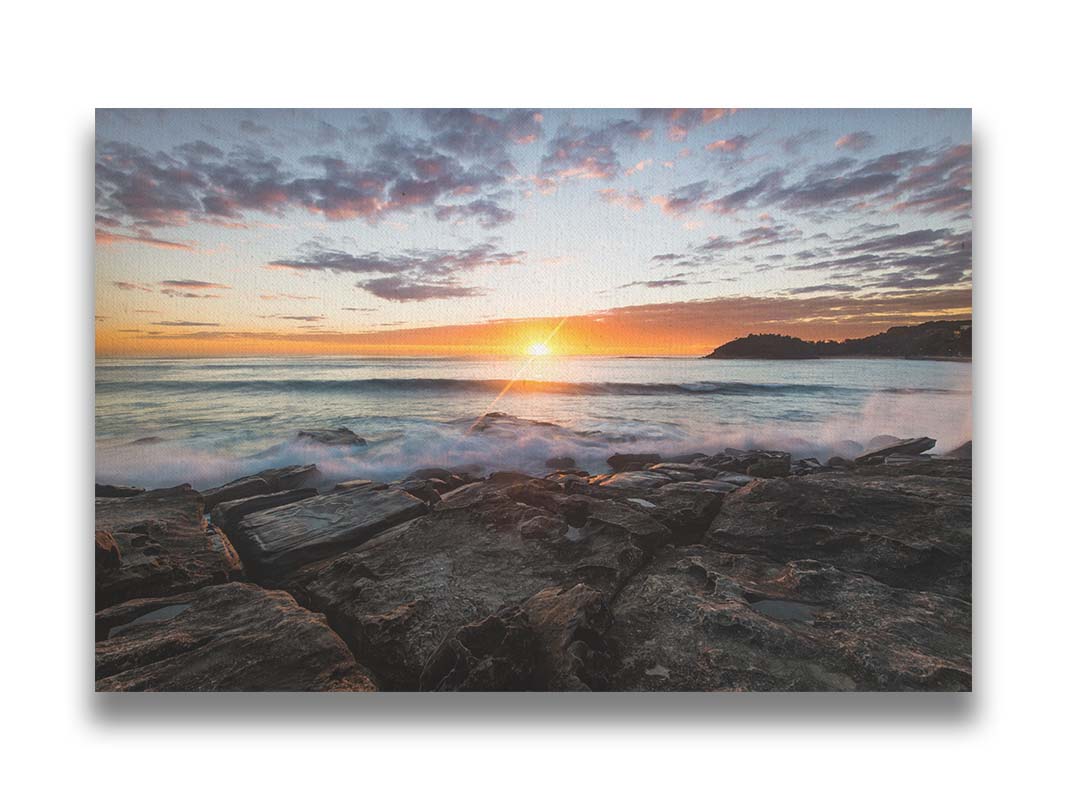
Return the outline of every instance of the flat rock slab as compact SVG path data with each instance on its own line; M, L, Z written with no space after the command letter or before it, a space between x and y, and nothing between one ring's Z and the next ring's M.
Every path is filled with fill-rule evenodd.
M322 616L301 608L289 594L242 583L231 583L163 599L133 600L105 610L97 614L96 691L374 691L375 685L368 673L358 665L339 637L327 626Z
M606 684L613 690L742 691L967 690L971 687L971 606L967 601L936 594L891 588L865 575L850 574L823 563L809 560L780 563L752 555L726 553L700 545L664 550L621 591L613 605L614 623L608 635L616 661Z
M874 444L881 436L872 441L872 448L857 456L854 461L858 464L877 464L887 457L893 455L918 455L932 449L936 444L936 440L928 437L921 437L896 441L879 445Z
M221 486L203 491L204 511L210 511L220 503L261 495L293 490L310 484L322 477L315 464L309 465L295 465L264 470L254 475L240 478Z
M517 474L496 474L484 482L463 487L443 498L431 513L388 532L333 560L307 567L286 579L285 586L310 607L324 612L361 661L383 678L388 688L418 689L421 673L446 637L507 607L517 606L549 586L564 592L580 583L610 598L648 557L649 553L670 537L670 531L648 514L621 501L566 494L558 484ZM431 685L449 684L436 668L427 679ZM492 629L511 630L526 623L504 621ZM470 632L459 637L459 643L470 651Z
M798 559L816 559L848 571L866 574L890 586L937 592L969 600L971 593L971 478L969 462L929 460L909 464L859 467L849 471L829 471L785 479L759 480L727 496L705 542L718 549L761 556L782 562Z
M262 576L275 576L316 560L339 553L356 546L387 529L426 513L426 503L403 491L371 485L355 487L320 495L301 501L246 515L230 534L251 573Z
M212 519L225 531L233 530L244 517L256 512L278 507L317 496L317 490L310 487L254 496L220 503L211 512Z
M299 431L296 439L309 441L328 446L360 446L368 444L365 439L346 427L341 427L332 429L312 429Z
M201 496L187 485L177 487L143 492L127 497L96 499L96 523L98 556L101 545L101 533L109 534L104 550L117 549L117 555L109 554L96 573L96 603L99 608L133 598L167 596L230 580L242 574L241 561L224 533L206 523L203 517Z

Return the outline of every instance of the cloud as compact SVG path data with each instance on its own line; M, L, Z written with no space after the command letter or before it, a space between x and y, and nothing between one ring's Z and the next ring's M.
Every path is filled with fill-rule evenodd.
M363 162L357 164L335 156L312 155L291 163L266 154L251 144L226 152L199 140L156 153L123 142L101 141L97 148L96 185L98 214L135 230L136 236L98 231L98 242L111 243L125 240L182 248L190 246L156 239L140 230L202 222L220 225L240 225L248 213L282 215L297 208L334 221L361 218L370 220L461 201L464 212L467 216L489 226L504 224L512 215L484 196L501 188L515 167L496 161L497 153L482 153L486 158L458 158L423 139L391 134L376 144Z
M739 135L726 139L721 139L708 143L704 149L710 152L733 153L739 152L746 148L752 141L756 137L752 136Z
M263 294L259 295L260 299L267 301L286 300L296 300L300 301L307 300L316 300L321 298L317 296L290 294L288 293L277 293L273 294Z
M277 319L309 323L322 321L327 318L323 315L260 315L260 318L267 319Z
M643 208L645 204L644 198L638 193L633 191L625 193L609 188L599 190L598 194L603 202L620 206L635 211Z
M501 161L507 158L509 146L529 144L541 138L543 116L539 111L518 109L505 112L481 112L468 109L426 109L420 113L424 123L431 132L430 139L432 144L443 151L456 155Z
M611 180L619 174L621 167L616 148L625 141L646 140L651 134L651 130L631 120L618 120L596 128L566 124L561 126L554 137L548 144L548 151L541 161L538 178L542 181L554 182L573 178Z
M641 114L641 120L649 122L657 122L666 124L668 137L673 141L680 141L685 140L692 129L715 122L735 113L738 109L710 108L708 109L642 109Z
M771 170L728 191L704 181L688 184L653 199L667 214L678 215L698 210L724 214L775 207L810 215L876 208L902 210L914 209L967 215L971 201L971 145L964 144L941 148L919 148L894 152L864 161L843 157L811 167L803 176L793 177L782 169Z
M120 290L129 291L137 291L148 292L150 293L154 291L152 287L146 284L123 281L115 281L111 284Z
M164 249L176 249L189 250L194 249L189 244L159 239L147 233L140 233L128 235L103 230L98 228L95 232L95 240L97 244L104 245L127 244L142 244Z
M840 136L835 142L835 148L858 152L866 149L873 144L875 137L870 133L866 131L857 131Z
M150 323L150 324L155 326L176 327L220 327L220 323L188 321L159 321Z
M384 254L380 252L353 253L328 247L317 241L306 242L298 257L272 261L267 266L309 272L325 272L365 276L357 285L377 297L401 302L474 296L483 293L480 288L459 283L459 275L483 268L497 268L524 263L525 251L500 251L494 244L486 243L459 250L409 250L394 254Z
M231 289L232 287L224 284L188 279L168 279L160 282L160 285L168 287L192 289Z

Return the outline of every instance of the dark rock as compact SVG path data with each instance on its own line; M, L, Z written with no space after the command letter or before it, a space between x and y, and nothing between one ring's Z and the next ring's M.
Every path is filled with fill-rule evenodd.
M312 465L295 465L264 470L254 475L243 477L219 487L208 489L203 492L205 511L209 512L220 503L261 495L272 494L297 489L322 478L316 466Z
M815 458L805 458L792 462L790 470L790 474L799 475L809 474L816 471L823 469L823 465Z
M591 481L593 484L624 491L645 491L654 489L671 482L672 478L668 475L658 472L648 471L634 471L620 472L604 476L599 476Z
M791 460L789 454L775 454L760 458L747 467L746 473L753 477L768 478L789 476L791 469Z
M849 459L837 455L829 457L827 464L831 467L842 468L851 468L855 466L855 462Z
M918 455L936 446L936 440L928 437L919 437L910 439L901 440L867 451L855 458L856 464L878 464L890 455Z
M434 479L426 480L406 480L392 485L396 488L406 492L431 506L440 501L442 492L447 492L450 487L445 481Z
M317 490L309 487L255 496L219 503L211 512L212 519L225 531L233 530L244 517L252 513L278 507L309 498L318 494Z
M201 496L186 484L175 488L147 491L127 498L97 498L96 503L96 531L110 533L118 548L121 562L117 569L96 570L96 602L99 609L131 598L166 596L229 580L242 574L241 562L226 536L203 519Z
M121 557L117 542L112 534L108 531L99 531L95 531L95 567L98 572L113 572L121 566Z
M603 636L611 624L611 612L602 593L583 584L577 584L566 591L556 586L544 589L519 606L504 609L477 622L463 626L445 639L428 661L420 677L420 688L424 690L503 691L528 690L585 690L605 688L604 678L611 662Z
M555 586L564 591L582 582L610 598L659 545L670 539L671 531L642 510L616 500L565 493L559 484L514 473L495 473L485 481L460 488L442 499L430 514L400 526L335 559L306 567L285 579L284 585L310 607L324 612L360 660L382 677L390 688L417 688L422 671L446 636L506 608L519 605L543 589ZM438 683L439 673L431 669L431 682Z
M972 443L969 439L968 441L956 448L950 451L943 456L946 458L968 460L972 460Z
M356 546L382 531L425 513L428 509L424 502L403 491L389 488L379 489L372 485L336 491L245 516L231 533L231 537L251 573L264 577L278 574Z
M755 555L727 553L700 545L664 551L623 588L613 606L615 622L609 633L611 648L617 655L615 670L607 682L612 690L740 691L969 690L971 683L971 605L966 601L933 593L893 589L865 575L848 573L811 559L780 563Z
M366 440L346 427L340 427L331 429L311 429L298 431L297 439L309 441L328 446L360 446L368 444Z
M120 497L130 497L145 492L144 488L116 485L103 484L95 483L95 497L115 498Z
M549 457L545 462L545 466L550 469L557 470L565 470L574 469L576 466L576 462L572 457L566 456Z
M96 691L374 691L374 682L320 615L304 610L286 592L265 590L249 584L231 583L163 599L132 600L97 614Z
M862 467L849 471L830 470L793 478L758 481L728 496L705 542L719 549L762 556L780 562L814 558L843 570L864 573L889 586L941 593L963 598L970 598L971 552L971 489L969 465L948 461L927 460L914 465Z
M661 457L657 454L645 453L616 453L606 460L608 465L616 472L620 472L640 470L662 461Z
M439 481L440 485L434 487L440 495L478 479L470 471L470 465L453 470L437 467L419 469L409 475L405 481Z
M664 458L664 461L676 464L691 464L696 461L708 458L707 454L700 452L693 452L695 453L676 454L670 455Z

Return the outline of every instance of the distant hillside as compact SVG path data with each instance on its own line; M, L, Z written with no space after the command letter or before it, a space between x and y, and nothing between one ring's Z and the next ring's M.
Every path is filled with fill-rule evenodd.
M793 337L776 334L753 334L724 344L703 358L728 359L802 359L855 356L910 358L950 358L971 356L971 320L929 322L912 326L895 326L882 333L858 339L847 339L841 342L829 341L812 342Z

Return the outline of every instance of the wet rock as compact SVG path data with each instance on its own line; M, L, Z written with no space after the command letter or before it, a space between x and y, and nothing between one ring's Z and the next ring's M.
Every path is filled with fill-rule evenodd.
M226 536L203 519L201 495L186 485L172 488L148 491L126 498L96 498L96 531L110 534L118 549L121 564L114 569L96 571L96 604L101 608L132 598L166 596L229 580L242 574L241 562Z
M329 446L360 446L368 444L366 440L346 427L311 429L298 431L297 440L310 441L319 444Z
M672 478L664 473L649 471L630 471L601 476L591 481L592 484L623 491L645 491L654 489L671 482Z
M950 451L943 456L946 458L968 460L972 460L972 443L969 439L968 441L956 448Z
M320 615L301 608L289 594L242 583L230 583L162 599L131 600L97 614L96 691L374 691L374 682Z
M836 455L830 457L827 462L828 466L836 468L851 468L855 466L855 462L849 459Z
M98 572L113 572L121 566L121 557L117 542L112 534L108 531L99 531L95 531L95 567Z
M664 461L677 464L691 464L702 459L709 458L708 454L700 452L692 452L694 453L673 454L665 457Z
M279 507L250 514L244 517L232 532L231 537L251 573L262 578L268 578L317 560L347 550L392 527L426 513L427 504L402 490L370 486L358 486L354 488L331 492Z
M604 636L611 624L611 613L603 593L582 584L578 584L567 590L556 587L545 588L519 606L504 609L477 622L463 626L445 639L430 658L420 677L420 689L440 691L507 691L524 690L579 691L605 688L605 677L611 662Z
M316 466L312 465L297 465L268 469L251 476L243 477L222 486L211 488L203 492L205 511L209 512L220 503L261 495L271 494L300 488L320 480L321 476Z
M791 459L788 453L770 454L760 457L747 467L746 473L751 476L762 478L784 477L790 474L791 468Z
M823 469L823 465L815 458L805 458L792 462L789 474L800 475L808 474Z
M649 453L616 453L605 460L614 472L622 472L640 470L662 461L661 457L657 454Z
M445 481L437 479L429 479L425 480L406 480L391 485L395 488L404 491L421 500L431 507L440 501L442 493L449 491L450 485Z
M335 485L334 489L338 491L363 487L364 488L384 488L386 485L380 482L368 479L352 479L340 482Z
M936 440L928 437L918 437L913 439L896 440L895 442L868 450L854 459L857 464L875 464L880 463L887 457L893 455L918 455L936 446Z
M936 592L963 598L970 598L971 552L971 486L969 465L957 462L928 460L913 465L861 467L851 471L825 471L801 477L757 481L727 497L705 542L719 549L762 556L781 562L811 557L841 569L864 573L889 586Z
M464 467L459 467L454 470L440 467L432 467L419 469L409 475L404 481L433 481L440 483L434 487L440 495L478 479L471 470L479 470L480 468L468 465Z
M118 485L114 485L95 483L95 496L112 498L121 497L130 497L142 493L146 489L135 487Z
M286 491L254 496L246 498L219 503L211 512L212 519L225 531L233 530L244 517L252 513L278 507L309 498L318 494L317 490L313 488L301 488Z
M506 608L519 605L543 589L555 586L565 591L581 582L611 597L658 546L670 539L671 531L642 510L617 500L566 493L559 484L515 473L496 473L483 482L465 486L444 497L431 513L393 529L336 558L304 568L286 578L283 585L310 607L324 612L358 657L392 688L417 688L425 666L446 636Z
M573 469L577 466L575 461L572 457L566 456L557 456L549 458L545 461L545 466L550 469L555 470L566 470Z
M848 573L814 560L800 560L781 563L755 555L728 553L701 545L665 550L626 585L613 605L615 621L608 635L617 665L607 684L614 690L734 691L969 690L971 683L971 608L969 602L937 594L891 588L865 575Z

